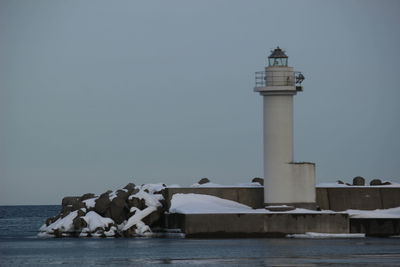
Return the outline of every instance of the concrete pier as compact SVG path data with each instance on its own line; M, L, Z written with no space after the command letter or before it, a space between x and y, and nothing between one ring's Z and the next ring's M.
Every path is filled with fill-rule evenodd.
M169 229L181 229L189 237L277 237L289 234L301 234L307 232L334 233L363 233L369 236L388 236L400 234L400 218L351 218L345 213L306 213L302 214L296 213L283 213L228 214L165 214L165 227ZM316 188L317 203L323 210L344 211L349 209L370 210L400 207L400 187L356 187L332 187ZM172 196L177 193L190 193L210 195L242 203L256 209L263 208L263 187L224 187L206 188L191 187L187 188L166 188L164 195L169 209Z
M283 237L289 234L303 234L307 232L332 233L350 233L350 227L348 214L340 213L286 213L250 214L166 214L166 226L170 229L181 229L186 235L186 237Z

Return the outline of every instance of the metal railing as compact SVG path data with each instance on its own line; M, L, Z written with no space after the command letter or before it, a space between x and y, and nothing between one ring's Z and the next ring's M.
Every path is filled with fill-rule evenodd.
M259 72L255 72L255 87L265 87L266 85L266 78L265 71L257 71Z
M301 85L301 83L304 79L304 77L301 72L294 72L293 76L291 75L273 76L273 81L268 81L266 71L257 71L259 72L255 72L255 87L264 87L268 85L271 86L295 86L296 84Z

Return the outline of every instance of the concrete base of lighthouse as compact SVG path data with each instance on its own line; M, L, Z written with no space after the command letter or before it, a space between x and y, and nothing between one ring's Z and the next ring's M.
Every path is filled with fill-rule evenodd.
M273 206L285 206L299 208L316 209L315 178L315 164L307 162L292 162L280 167L285 170L286 176L290 179L265 179L265 200L264 207ZM286 180L288 184L283 183ZM275 184L278 180L279 184ZM283 190L279 190L281 186Z

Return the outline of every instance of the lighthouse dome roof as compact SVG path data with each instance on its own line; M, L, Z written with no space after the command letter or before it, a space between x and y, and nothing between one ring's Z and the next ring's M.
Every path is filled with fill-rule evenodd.
M271 51L271 55L267 58L288 58L288 56L286 55L284 50L283 50L278 46L275 50Z

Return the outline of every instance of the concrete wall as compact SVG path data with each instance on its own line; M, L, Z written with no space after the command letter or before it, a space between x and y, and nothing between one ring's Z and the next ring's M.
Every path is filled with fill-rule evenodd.
M400 188L388 187L348 187L350 188L343 187L338 188L317 188L316 192L317 198L317 204L323 209L338 211L343 211L349 209L371 210L392 208L400 206Z
M400 218L371 218L367 219L351 218L350 221L350 233L364 233L368 236L391 236L400 234Z
M340 233L349 233L349 219L347 214L339 214L334 214L167 214L167 228L172 229L180 228L189 237L204 237L211 236L215 237L232 236L251 236L255 237L270 236L283 236L287 234L299 234L307 232Z
M349 209L358 209L365 210L384 209L396 207L400 207L400 188L382 187L352 187L348 188L344 187L342 188L317 188L316 191L317 205L324 209L328 210L341 211ZM235 201L249 206L255 208L262 208L264 204L263 187L250 187L248 188L167 188L164 194L164 196L167 201L168 207L173 194L178 193L194 193L211 195L226 199Z

